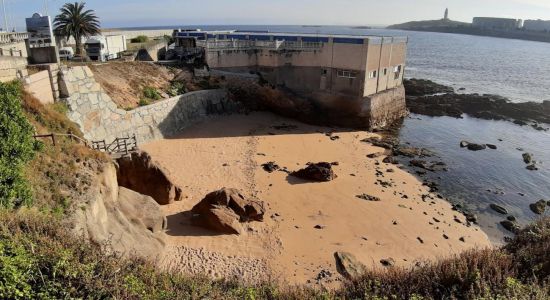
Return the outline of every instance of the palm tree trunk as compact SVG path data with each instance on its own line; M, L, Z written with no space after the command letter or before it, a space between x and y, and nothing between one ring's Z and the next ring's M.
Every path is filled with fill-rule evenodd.
M81 37L77 35L75 35L74 38L75 38L76 48L76 54L81 56L83 54L83 50L82 46Z

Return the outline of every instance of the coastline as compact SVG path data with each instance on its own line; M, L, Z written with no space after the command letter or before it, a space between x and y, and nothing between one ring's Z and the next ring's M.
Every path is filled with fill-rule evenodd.
M337 285L341 278L337 273L333 254L337 251L350 252L369 268L384 268L379 261L392 258L396 266L409 267L420 261L440 259L473 248L491 247L489 237L475 225L468 226L464 216L453 210L451 204L428 192L428 188L414 176L394 165L382 163L383 155L371 159L365 156L384 151L360 140L376 135L365 132L341 130L307 125L267 113L253 113L247 116L237 115L222 117L184 131L179 139L161 140L144 145L143 150L148 152L157 163L167 170L176 183L183 187L186 200L162 207L168 218L167 247L162 266L189 273L203 273L212 277L236 277L251 281L265 279L260 273L272 279L293 284L320 284L326 286ZM208 193L226 186L237 188L246 194L257 197L268 205L265 221L261 223L250 223L242 235L216 235L204 229L191 226L186 212ZM307 162L330 161L339 163L334 168L338 178L329 183L310 183L292 177L283 172L267 173L260 166L270 160L291 170L303 167ZM366 194L381 198L379 202L365 201L355 196ZM291 124L288 130L277 130L272 125ZM202 253L193 259L181 258L187 253ZM331 276L318 277L327 273Z

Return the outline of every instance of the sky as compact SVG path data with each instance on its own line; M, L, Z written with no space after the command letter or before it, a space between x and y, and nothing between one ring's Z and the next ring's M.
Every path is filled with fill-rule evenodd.
M451 20L470 22L474 16L507 17L521 19L543 19L550 20L550 0L376 0L205 0L88 0L87 6L95 11L105 28L126 27L184 25L305 25L370 25L381 26L416 20L442 19L445 8L449 8ZM36 12L44 14L47 10L53 17L67 0L3 0L7 11L9 28L15 27L19 31L24 30L25 18Z

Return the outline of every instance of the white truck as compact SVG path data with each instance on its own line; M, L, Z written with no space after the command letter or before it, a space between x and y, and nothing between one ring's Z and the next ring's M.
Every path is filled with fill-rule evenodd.
M87 39L85 43L85 47L87 56L93 61L99 61L104 62L113 59L119 58L121 52L127 50L127 46L126 37L123 35L112 35L108 36L92 36Z

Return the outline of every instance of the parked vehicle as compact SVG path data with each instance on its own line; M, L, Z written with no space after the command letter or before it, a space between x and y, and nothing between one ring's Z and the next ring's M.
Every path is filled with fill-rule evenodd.
M120 57L120 53L127 50L127 45L125 36L121 35L114 35L110 36L93 36L87 39L85 43L85 47L87 56L93 61L102 61L102 62L118 58Z
M70 47L62 47L59 51L59 56L61 60L72 60L74 56L74 52L72 48Z

